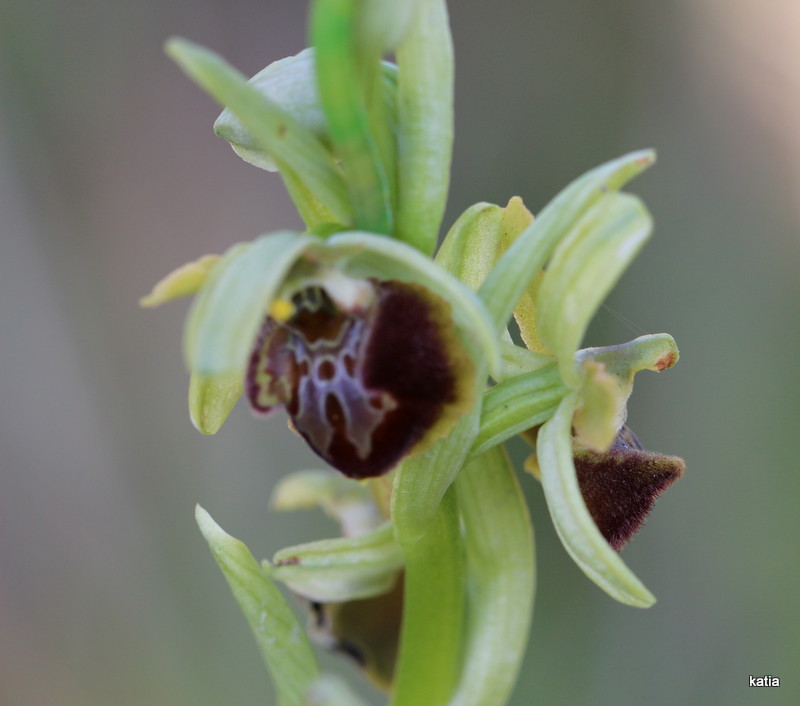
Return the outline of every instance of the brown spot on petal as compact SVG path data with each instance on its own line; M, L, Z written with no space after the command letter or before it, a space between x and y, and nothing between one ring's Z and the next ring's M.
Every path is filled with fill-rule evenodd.
M299 557L293 556L295 557L288 557L280 560L275 563L276 566L298 565L302 562Z
M673 351L664 355L656 361L654 366L654 370L660 372L669 368L673 367L677 361L678 357L676 353Z
M685 465L682 459L649 452L642 450L635 436L624 426L612 447L606 453L598 453L582 447L575 451L574 459L578 482L586 505L600 532L614 549L619 551L643 524L657 497L678 478L683 474Z

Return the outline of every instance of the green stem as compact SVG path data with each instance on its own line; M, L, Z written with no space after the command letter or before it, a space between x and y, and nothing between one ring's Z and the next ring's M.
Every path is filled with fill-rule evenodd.
M403 551L405 560L404 613L392 706L442 706L450 700L459 673L464 615L464 565L455 489L450 487L422 536L418 538L418 529L406 527L409 517L395 504L394 517L397 538ZM399 473L407 471L404 466Z
M473 459L489 449L526 430L543 423L552 417L567 391L559 375L557 366L554 362L538 370L509 378L491 388L484 394L481 413L480 427L473 444L469 459Z
M392 213L385 166L381 162L379 151L371 131L362 88L365 79L371 79L380 86L375 89L379 100L383 99L379 54L369 58L375 71L360 71L356 41L355 17L357 4L355 0L316 0L313 5L311 19L311 38L315 51L315 65L320 98L335 150L341 158L355 213L355 228L388 235L392 230Z

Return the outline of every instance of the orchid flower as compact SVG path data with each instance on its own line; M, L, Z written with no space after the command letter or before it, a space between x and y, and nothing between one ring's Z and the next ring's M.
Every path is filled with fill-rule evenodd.
M586 574L616 600L644 608L656 600L617 554L643 522L658 495L684 471L681 459L645 452L626 425L626 406L636 371L669 369L679 358L672 337L658 333L606 348L580 348L590 320L651 233L651 218L640 200L619 190L654 161L652 151L634 152L593 169L566 187L534 218L517 196L504 207L481 202L464 211L436 249L447 194L452 136L453 57L445 0L314 0L310 20L311 48L268 66L249 81L215 54L182 39L168 41L168 54L224 108L214 128L246 162L280 174L307 230L274 232L180 267L158 283L141 304L151 306L194 295L184 333L191 420L201 433L215 434L242 395L259 417L285 410L292 428L332 470L289 474L276 488L273 505L282 510L319 506L340 520L343 536L286 548L260 564L199 507L196 519L254 632L282 704L359 703L342 681L320 674L310 644L274 582L284 583L310 609L312 638L356 659L396 705L501 706L513 687L528 637L535 581L532 527L517 475L502 443L520 434L536 449L524 467L541 480L554 525L567 551ZM514 318L521 346L508 330Z

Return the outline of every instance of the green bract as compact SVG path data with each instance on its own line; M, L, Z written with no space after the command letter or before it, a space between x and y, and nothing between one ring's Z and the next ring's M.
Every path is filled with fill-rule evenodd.
M398 572L403 566L402 555L395 542L391 523L385 523L380 527L366 534L354 537L323 540L284 549L276 554L272 564L265 567L268 573L275 579L281 581L298 594L318 602L339 602L366 598L385 593L394 585Z
M245 161L280 174L308 230L270 233L186 265L164 278L141 303L152 307L181 296L194 295L184 334L191 420L202 433L215 434L243 392L256 415L284 408L295 430L321 458L344 475L322 470L293 473L276 486L272 507L283 510L319 507L339 521L344 536L288 547L260 566L241 543L227 536L198 508L197 521L253 630L284 704L355 704L347 686L330 676L320 678L309 645L272 581L279 581L301 597L312 614L312 633L322 644L355 657L375 684L391 692L392 706L502 706L513 687L527 641L534 587L534 552L531 520L504 441L520 435L536 448L525 467L540 479L554 525L567 551L586 574L617 601L645 608L656 600L617 554L645 519L656 497L683 472L682 460L644 451L625 423L635 372L665 370L678 361L677 346L667 333L604 348L580 348L591 319L652 232L651 217L640 200L619 190L655 160L652 151L633 152L591 170L564 188L535 218L517 196L504 207L482 202L470 207L452 225L433 259L448 191L453 125L453 56L445 0L314 0L310 20L311 48L268 66L249 81L215 54L182 39L169 40L166 51L225 108L214 127Z
M204 509L197 505L195 514L199 527L246 618L274 682L280 702L286 706L303 706L306 702L306 694L319 676L317 664L305 634L278 589L260 567L244 544L224 532Z

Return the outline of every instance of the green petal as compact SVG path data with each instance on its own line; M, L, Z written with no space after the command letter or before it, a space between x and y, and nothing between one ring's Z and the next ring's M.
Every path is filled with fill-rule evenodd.
M616 378L607 372L602 364L587 360L582 367L581 404L573 420L574 434L579 441L594 451L601 452L607 450L613 443L619 430L625 422L627 411L626 405L628 394L623 391Z
M288 273L304 251L319 241L315 238L285 231L260 237L251 244L235 246L229 250L195 300L187 320L184 347L188 367L193 372L208 376L244 374L254 340L272 299L276 296Z
M679 352L674 337L665 333L643 335L625 343L610 346L581 349L576 355L576 361L579 365L588 360L602 363L608 371L622 381L632 384L635 373L645 370L659 372L669 369L679 361Z
M398 202L395 224L395 236L429 255L434 251L446 203L449 184L453 134L453 51L445 0L417 0L417 12L401 44L397 47L396 54L399 71L398 90Z
M481 413L480 429L472 447L470 458L475 458L482 453L521 432L543 423L552 416L567 391L561 381L556 365L553 363L546 368L510 378L495 386L485 393Z
M546 264L558 242L566 235L586 211L606 194L617 190L654 162L653 151L639 151L624 156L595 168L577 179L560 192L542 211L528 228L523 231L503 256L482 286L479 293L489 309L498 332L504 331L513 311L529 284Z
M243 543L224 532L204 509L196 506L196 521L249 624L276 689L281 706L305 706L308 689L320 677L316 661L304 631L278 589L261 568Z
M397 241L366 233L354 232L334 235L327 241L328 247L350 256L343 268L350 275L360 277L373 277L419 283L449 302L453 308L453 316L456 324L474 340L482 354L488 359L491 372L498 372L502 367L497 338L485 309L479 298L464 284L415 249Z
M438 251L434 261L467 285L472 290L476 292L496 262L503 244L503 220L504 210L497 205L481 202L470 207L457 219L447 234Z
M139 300L140 306L147 308L154 308L174 299L195 294L205 282L211 270L220 260L220 255L206 255L193 262L187 263L174 270L164 277L155 285L150 293Z
M505 703L514 685L529 636L534 590L534 548L532 528L525 499L505 450L497 447L468 465L458 477L456 485L466 538L467 577L468 585L467 628L460 681L450 706L482 706Z
M659 372L673 366L680 356L674 339L669 334L653 334L643 336L626 343L607 347L583 349L576 354L575 359L582 376L581 391L582 403L573 420L575 435L581 443L597 451L603 451L609 448L626 419L626 403L631 394L635 373L645 369Z
M556 413L539 431L537 442L537 453L545 495L554 525L567 551L586 575L616 600L637 607L649 607L656 599L629 569L600 533L587 509L578 485L573 459L573 450L571 433L572 419L578 400L577 395L569 395L563 400Z
M340 223L351 223L352 217L346 187L331 155L319 139L287 112L261 95L240 73L211 51L183 39L173 38L166 43L166 51L190 77L209 93L216 101L233 112L252 136L275 160L279 167L285 163L296 176Z
M214 434L219 430L243 392L243 377L238 371L232 374L225 374L210 376L195 373L191 374L189 389L189 407L191 420L196 429L204 434Z
M384 593L392 587L403 564L402 554L394 539L394 530L392 524L387 522L377 529L365 535L316 541L283 549L274 556L272 566L267 568L268 573L275 579L284 583L293 591L316 602L340 602L371 597Z
M648 212L639 199L628 194L610 193L602 197L584 214L558 246L549 264L538 291L536 307L539 312L539 335L542 343L558 357L562 378L573 387L579 386L580 378L575 366L574 355L594 314L651 234L652 222Z

